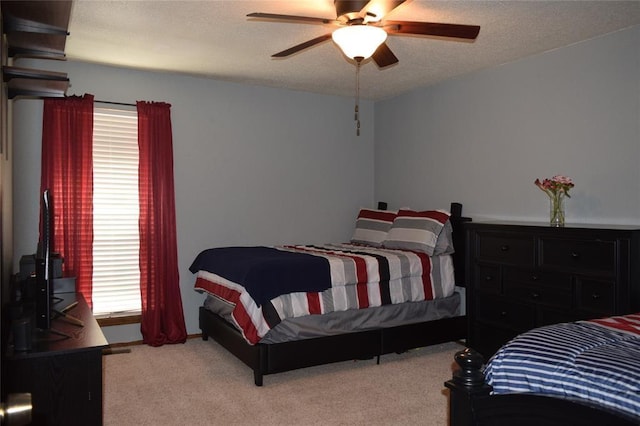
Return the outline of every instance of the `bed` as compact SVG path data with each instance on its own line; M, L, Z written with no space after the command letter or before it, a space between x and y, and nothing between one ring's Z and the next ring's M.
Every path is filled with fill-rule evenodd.
M387 211L383 202L376 209L361 209L357 217L353 237L348 243L315 245L293 245L273 247L228 247L203 250L195 259L190 269L196 276L195 290L207 296L199 311L199 322L203 340L213 339L252 369L255 385L262 386L265 375L334 362L356 359L378 359L382 354L401 353L414 348L463 339L466 335L466 316L461 314L463 299L455 285L464 283L464 238L462 223L471 219L461 217L462 204L452 203L450 211L433 210L416 212L412 210Z
M507 343L483 366L482 355L468 348L457 353L454 358L460 367L454 374L454 378L444 384L451 390L450 407L451 426L490 425L640 425L640 313L627 315L557 324L533 329L518 336Z

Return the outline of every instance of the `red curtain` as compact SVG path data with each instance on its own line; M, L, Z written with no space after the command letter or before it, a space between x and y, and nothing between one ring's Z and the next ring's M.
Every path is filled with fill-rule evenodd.
M93 265L92 261L93 227L93 171L92 148L93 126L93 95L86 94L82 97L74 96L64 98L44 99L42 138L41 190L50 189L54 225L53 252L60 253L63 258L63 276L76 276L76 290L82 294L90 306L92 306L92 281Z
M177 255L172 139L172 133L169 104L158 102L137 102L138 120L138 138L140 158L139 173L140 219L140 260L142 308L141 330L144 343L154 346L158 346L168 343L184 343L187 337L180 291Z

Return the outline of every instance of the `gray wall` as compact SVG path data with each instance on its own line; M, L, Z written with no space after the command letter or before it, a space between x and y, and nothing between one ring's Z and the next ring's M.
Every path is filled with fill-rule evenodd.
M193 291L193 276L187 269L199 250L215 246L345 241L350 238L359 207L373 205L373 104L369 100L361 103L362 136L356 138L352 99L241 85L191 77L126 70L72 62L22 61L19 66L61 70L68 73L72 86L68 94L92 93L99 100L133 103L137 100L165 101L172 104L176 204L180 282L188 333L198 333L197 310L204 297ZM15 268L21 255L34 253L37 241L42 100L14 100L14 156ZM141 340L138 325L104 328L109 342Z
M476 218L494 218L548 220L549 203L546 195L532 184L535 179L564 174L574 179L576 185L566 203L567 222L640 224L640 26L636 27L473 74L377 103L375 107L375 196L396 206L407 205L423 208L440 207L452 200L464 203L464 213Z

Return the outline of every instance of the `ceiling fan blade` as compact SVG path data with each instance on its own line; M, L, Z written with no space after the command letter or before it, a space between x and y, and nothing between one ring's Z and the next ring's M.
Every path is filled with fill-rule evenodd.
M384 68L391 65L398 63L399 61L398 59L390 49L386 43L382 43L374 53L372 56L372 58L379 68Z
M426 35L466 39L476 39L480 30L480 26L422 22L399 21L384 21L385 30L390 34L405 34Z
M329 24L337 22L335 19L322 18L291 15L276 14L268 13L261 13L257 12L248 14L247 17L252 18L270 20L275 20L291 22L298 22L322 24Z
M362 20L364 16L364 7L368 4L369 0L334 0L334 4L337 16L339 21L344 23L351 22L355 20Z
M326 34L321 36L320 36L297 45L285 50L272 55L272 56L277 58L286 57L303 50L316 45L332 38L331 34Z
M365 14L371 18L370 20L375 22L379 21L393 10L405 2L407 0L370 0L364 9Z

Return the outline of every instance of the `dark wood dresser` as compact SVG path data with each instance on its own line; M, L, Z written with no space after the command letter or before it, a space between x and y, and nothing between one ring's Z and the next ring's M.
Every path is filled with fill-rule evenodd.
M74 302L79 302L67 313L83 322L84 326L80 327L62 318L52 319L51 328L71 337L62 336L51 331L35 331L32 340L32 347L29 351L15 352L10 345L3 361L3 387L7 393L27 392L32 394L32 425L101 425L103 421L102 402L102 351L108 344L100 328L84 298L74 293L55 294L63 299L54 304L55 309L61 310Z
M469 324L467 345L477 350L487 359L501 346L517 334L535 327L561 322L623 314L640 311L640 226L610 226L570 225L556 229L548 225L519 222L470 222L465 225L467 241L467 313Z

